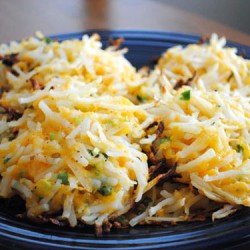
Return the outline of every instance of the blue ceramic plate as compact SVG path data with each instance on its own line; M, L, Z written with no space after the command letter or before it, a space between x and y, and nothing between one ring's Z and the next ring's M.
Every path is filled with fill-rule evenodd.
M197 249L250 249L250 209L246 208L227 218L217 221L213 223L209 220L202 222L185 223L167 227L155 226L140 226L133 228L113 231L105 234L100 238L95 238L93 228L81 228L75 229L58 227L51 225L38 225L17 219L10 210L6 210L0 200L0 243L0 249L18 249L22 250L33 249L45 250L56 249L104 249L108 248L113 249L176 249L180 250ZM121 37L126 38L123 47L129 48L129 52L126 56L131 63L138 68L144 65L152 66L152 59L159 56L168 48L177 45L186 45L190 43L197 43L199 36L194 35L166 32L144 31L126 31L121 31L92 31L52 36L52 38L63 40L77 38L81 38L83 34L90 34L96 32L101 35L104 47L106 46L110 37L116 38ZM250 49L249 47L230 42L229 41L228 46L238 47L239 53L244 52L246 57L250 58Z

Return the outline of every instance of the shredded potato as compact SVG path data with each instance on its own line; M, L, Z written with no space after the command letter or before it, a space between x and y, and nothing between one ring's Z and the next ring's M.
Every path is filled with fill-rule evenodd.
M205 219L210 216L213 220L225 217L239 209L241 205L250 207L250 136L249 132L250 124L250 62L236 54L236 49L224 47L226 40L213 34L209 43L200 45L193 44L183 48L179 46L170 49L165 52L152 72L137 71L123 56L126 50L117 50L116 45L102 50L98 35L83 36L82 40L74 40L59 42L50 40L40 34L37 38L33 37L18 43L14 42L0 46L0 82L2 93L0 104L1 117L0 124L0 171L1 175L0 188L0 197L9 198L20 195L26 201L26 213L28 218L53 217L60 221L67 221L73 227L80 222L90 225L95 225L100 232L102 225L110 223L117 227L140 224L165 223Z

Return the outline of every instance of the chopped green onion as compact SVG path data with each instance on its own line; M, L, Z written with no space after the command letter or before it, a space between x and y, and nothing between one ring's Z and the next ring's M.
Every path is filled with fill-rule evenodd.
M57 178L61 180L62 182L62 184L67 185L69 184L68 177L68 173L64 172L66 173L59 173L57 176Z
M118 125L118 121L115 119L113 120L112 120L109 122L113 125L111 126L117 126Z
M78 124L82 121L82 118L80 117L76 117L74 120L75 123Z
M217 105L216 103L216 107L219 108L222 106L218 104Z
M142 96L137 95L136 97L139 102L145 103L147 100L147 99L142 97Z
M241 145L237 144L236 149L237 152L239 153L244 151L244 149Z
M7 164L10 160L12 158L9 157L5 157L3 160L3 164Z
M93 156L93 150L89 149L88 149L88 153L92 156Z
M94 150L90 149L88 149L89 154L92 156L99 157L99 155L100 153L106 158L104 159L108 159L108 155L106 153L99 152L101 151L97 148L92 149Z
M93 156L98 156L98 155L100 151L98 148L94 148L93 150L89 149L88 150L89 153Z
M46 36L41 40L43 41L47 44L49 44L53 41L48 37Z
M98 148L94 148L94 150L92 152L94 156L97 156L99 154L100 150Z
M50 193L53 186L52 182L46 179L40 179L36 184L34 192L36 192L34 193L40 197L44 197L48 195Z
M108 196L112 194L113 188L110 186L103 185L102 187L101 185L101 187L98 191L101 195L106 196Z
M191 96L191 92L192 91L188 90L181 93L181 95L180 100L187 101L189 101Z
M50 133L49 138L51 140L55 140L56 136L56 134L54 133Z

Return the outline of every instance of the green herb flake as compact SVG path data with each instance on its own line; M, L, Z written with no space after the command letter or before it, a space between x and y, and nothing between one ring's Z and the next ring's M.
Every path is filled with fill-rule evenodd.
M49 138L51 141L56 139L56 134L54 133L50 133Z
M143 200L142 203L146 206L150 205L149 204L150 202L151 204L152 200L150 197L146 196Z
M239 153L244 151L244 148L239 144L237 144L236 147L236 151Z
M7 164L10 160L12 158L9 157L5 157L3 160L3 164Z
M42 40L43 41L47 44L53 43L52 42L52 41L49 37L45 36Z
M31 105L26 108L33 110L35 108L33 107L35 106Z
M147 99L142 97L142 96L137 95L136 97L139 102L144 103L148 100Z
M107 158L108 160L108 155L106 153L102 153L102 154L106 160Z
M170 141L170 137L168 136L164 136L164 137L159 139L159 143L163 143L168 142Z
M93 156L93 150L89 149L88 149L88 153L92 156Z
M216 103L216 107L219 108L222 106L218 104L217 105Z
M19 174L19 179L21 179L25 177L27 173L26 171L20 171Z
M68 177L68 173L66 172L64 173L59 173L57 176L57 178L61 180L62 182L62 184L67 185L69 184Z
M9 136L8 140L11 141L15 139L17 137L15 136L17 135L13 134Z
M181 93L181 95L180 100L187 101L189 101L191 97L191 92L192 91L188 90Z
M228 81L229 81L234 77L234 73L232 71L227 80Z
M238 177L237 180L241 182L242 181L244 181L244 178L240 177Z
M110 196L112 194L113 188L110 186L103 185L102 187L101 185L101 187L98 191L101 195L106 196Z
M100 175L100 170L98 169L96 169L95 172L96 175Z

